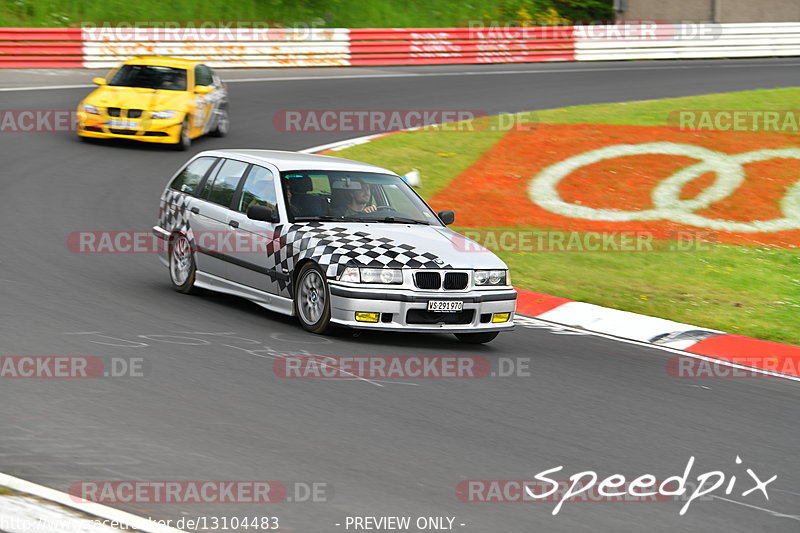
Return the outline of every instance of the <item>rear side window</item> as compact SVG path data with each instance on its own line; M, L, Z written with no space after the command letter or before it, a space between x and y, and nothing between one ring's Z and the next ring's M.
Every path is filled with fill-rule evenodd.
M255 165L251 169L244 184L238 207L239 212L245 213L250 205L261 205L270 207L276 212L277 197L276 192L274 175L269 169Z
M210 69L204 65L198 65L195 69L195 85L214 86L214 81Z
M217 173L213 183L210 187L206 186L205 197L208 201L218 204L225 207L230 207L236 189L248 166L249 163L228 159L224 162Z
M209 157L201 157L190 162L176 177L170 185L170 188L182 192L193 195L197 192L198 186L217 158Z

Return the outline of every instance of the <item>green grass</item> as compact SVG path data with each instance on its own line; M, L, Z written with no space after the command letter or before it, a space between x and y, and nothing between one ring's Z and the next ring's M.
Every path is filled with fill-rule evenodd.
M700 249L689 252L497 252L511 269L513 282L518 287L596 304L774 341L800 344L800 250L793 250L705 243ZM503 135L496 131L457 132L439 131L421 131L397 134L332 154L364 161L404 173L415 167L421 171L423 186L419 191L426 199L431 197L475 161ZM800 89L788 88L616 104L590 105L534 112L537 121L552 123L593 123L665 126L670 111L683 109L758 110L795 110L800 97ZM514 228L518 230L538 230L542 228Z
M0 486L0 496L4 496L14 494L14 491L6 487L4 487Z
M83 21L263 21L282 26L317 27L440 27L469 26L471 21L520 19L527 20L551 19L546 12L547 7L555 6L562 16L581 19L610 19L610 0L593 0L586 8L579 9L567 0L471 0L464 2L453 0L301 0L138 0L133 2L123 0L0 0L0 26L53 26L78 25Z

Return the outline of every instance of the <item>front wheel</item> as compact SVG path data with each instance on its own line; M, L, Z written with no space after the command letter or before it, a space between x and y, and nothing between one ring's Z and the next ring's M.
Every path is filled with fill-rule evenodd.
M315 263L307 263L300 271L296 281L294 302L296 314L301 325L305 330L318 334L324 334L329 332L333 329L330 320L331 316L330 301L330 294L325 276L321 269Z
M220 108L217 115L215 129L210 132L211 137L223 137L227 135L229 130L230 123L229 122L229 115L228 110L226 106Z
M498 336L499 332L494 331L494 332L466 333L456 333L455 335L460 342L471 344L481 344L490 342Z
M179 292L186 294L194 294L200 291L194 286L196 275L196 267L191 243L187 237L183 235L179 235L171 241L169 265L170 278L174 289Z
M191 145L190 128L188 119L183 121L180 131L178 140L173 146L174 149L178 151L184 151L188 150Z

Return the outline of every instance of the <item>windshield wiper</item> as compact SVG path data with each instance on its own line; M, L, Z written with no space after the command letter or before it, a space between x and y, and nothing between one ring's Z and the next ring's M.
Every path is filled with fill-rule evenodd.
M430 223L423 221L417 220L412 218L402 217L388 216L380 219L376 218L371 218L359 219L361 220L371 222L398 223L402 223L426 225L430 225Z

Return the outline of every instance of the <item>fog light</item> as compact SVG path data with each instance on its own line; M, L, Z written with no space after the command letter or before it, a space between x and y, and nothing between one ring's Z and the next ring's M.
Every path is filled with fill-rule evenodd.
M355 312L355 320L360 322L364 322L375 323L379 321L380 313L362 312Z
M507 322L509 320L511 313L506 312L508 313L497 313L493 314L492 318L492 322L495 323Z

